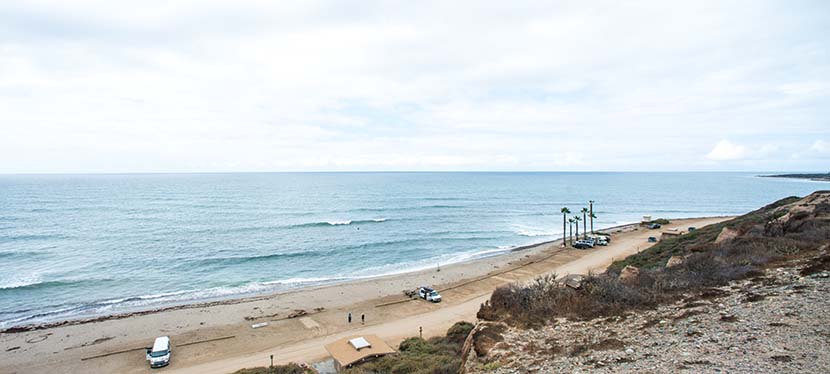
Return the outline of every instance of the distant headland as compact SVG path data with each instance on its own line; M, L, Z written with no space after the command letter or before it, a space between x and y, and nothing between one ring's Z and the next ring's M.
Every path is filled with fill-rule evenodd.
M806 179L817 181L830 181L830 172L826 173L815 173L793 174L766 175L762 175L762 177L789 178Z

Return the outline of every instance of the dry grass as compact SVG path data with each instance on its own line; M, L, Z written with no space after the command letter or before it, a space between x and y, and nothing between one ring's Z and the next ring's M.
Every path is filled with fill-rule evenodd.
M474 325L467 322L458 322L449 329L445 337L437 337L426 340L416 337L409 338L403 341L399 346L397 354L383 357L357 366L344 371L345 374L373 374L378 373L402 374L406 373L421 374L457 374L461 361L461 350L464 342Z
M242 369L235 372L232 374L311 374L315 372L292 363L287 365L281 365L270 367L261 367L246 369Z
M812 214L794 215L785 224L772 221L787 213L779 207L793 202L795 198L787 198L748 214L723 223L706 227L676 239L667 240L645 251L614 264L607 273L587 276L581 288L577 290L559 286L553 277L542 277L526 285L513 284L496 289L488 302L482 305L478 314L479 319L505 322L512 325L531 327L547 323L553 318L590 319L605 316L618 316L629 310L654 307L659 303L692 295L692 299L716 297L719 292L714 288L737 279L760 276L764 268L814 252L830 239L830 222L816 218L830 211L830 207L819 206ZM619 270L628 265L639 266L641 270L636 278L622 283L618 278ZM735 228L740 233L737 238L716 244L714 240L724 227ZM830 257L823 257L804 270L806 274L830 268ZM685 256L685 261L680 265L666 269L665 262L673 255Z
M800 274L803 276L807 276L830 270L830 255L824 255L814 259L810 262L808 266L801 270Z

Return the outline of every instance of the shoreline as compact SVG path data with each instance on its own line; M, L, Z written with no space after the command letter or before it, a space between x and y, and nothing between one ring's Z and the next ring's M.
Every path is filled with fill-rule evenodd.
M80 325L111 320L123 319L132 317L185 309L190 309L210 307L222 305L231 305L270 299L274 297L293 293L309 291L322 288L331 287L356 282L375 280L406 275L430 270L432 267L420 269L409 270L374 276L346 279L307 285L255 295L237 295L218 300L185 302L180 304L165 306L142 310L105 314L99 316L83 317L75 319L67 319L33 324L15 325L0 330L0 334L7 334L48 329L63 326ZM561 241L562 238L508 248L499 251L491 255L444 264L445 269L456 265L472 263L482 260L491 259L534 248L542 245L546 245ZM624 227L628 225L620 225L602 230L611 230L618 227Z
M64 326L81 325L112 320L117 320L140 316L179 310L205 308L223 305L232 305L271 299L278 296L347 284L408 275L431 270L433 267L426 267L421 269L409 270L374 276L339 280L301 286L259 294L230 296L216 300L194 300L172 305L164 305L152 308L75 318L70 318L33 324L13 325L0 330L0 334L8 334L49 329ZM548 240L504 249L491 255L454 262L445 264L445 268L492 259L536 248L561 242L564 238L557 238L552 240ZM637 227L641 224L635 222L596 229L595 232L614 232L624 230L631 227ZM683 220L717 218L721 218L729 216L708 216L706 217L673 218L669 220Z
M327 357L324 345L334 340L358 334L375 334L394 346L405 338L418 335L420 327L425 338L443 335L452 324L462 320L475 321L480 304L487 300L494 289L509 283L530 281L540 275L555 273L560 276L602 271L614 260L626 257L650 246L646 239L658 232L642 228L636 223L613 228L614 236L609 246L586 250L560 247L561 239L546 242L500 255L446 266L438 272L435 268L383 277L294 290L273 295L231 300L216 305L202 306L187 305L173 310L157 311L115 319L110 317L84 323L67 324L28 331L0 334L0 350L5 358L0 361L0 372L53 373L63 372L120 373L149 373L143 350L156 336L169 336L176 351L172 364L165 371L177 373L209 373L226 374L245 367L262 366L273 353L275 363L314 362ZM440 291L445 300L436 304L405 296L402 292L424 284L431 285ZM672 227L703 226L729 219L728 218L672 219ZM361 314L366 316L366 324L348 322L345 317L351 313L359 322Z
M791 174L787 174L765 175L759 175L759 177L768 178L777 178L788 179L803 180L821 182L830 182L830 173L825 174L817 173L795 173Z

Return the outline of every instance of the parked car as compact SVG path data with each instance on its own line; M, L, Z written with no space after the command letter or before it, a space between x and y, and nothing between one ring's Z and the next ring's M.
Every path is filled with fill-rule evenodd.
M688 227L688 231L691 232L695 231L696 229L696 227Z
M594 241L594 246L599 245L604 246L608 245L608 242L607 237L603 236L595 235L593 236L588 236L588 238Z
M146 354L146 358L149 362L151 368L157 368L166 366L169 364L172 352L170 346L170 340L168 336L156 337L152 348L147 348Z
M648 237L648 242L652 243L656 243L658 241L656 237Z
M604 240L609 243L611 242L611 237L610 235L606 235L594 234L593 238L600 240Z
M442 299L439 293L435 290L431 288L426 286L419 287L418 293L419 297L432 302L436 303L441 302Z
M656 223L652 223L648 225L649 230L650 229L658 229L662 227L660 224Z
M579 249L586 249L593 248L594 246L593 241L587 240L579 240L575 242L574 241L573 247Z

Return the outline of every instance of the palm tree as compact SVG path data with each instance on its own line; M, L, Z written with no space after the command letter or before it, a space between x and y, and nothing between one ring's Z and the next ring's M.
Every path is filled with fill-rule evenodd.
M575 227L576 235L577 240L578 240L579 234L578 230L579 222L583 220L581 219L578 215L573 217L573 218L576 228Z
M588 209L584 207L579 211L583 214L583 221L582 219L583 225L583 235L584 239L587 238L587 232L586 228L587 220L586 215L587 217Z
M574 220L573 218L569 218L568 220L569 226L568 224L569 231L570 235L569 233L570 244L573 245L573 226Z
M571 213L569 209L567 207L563 207L560 211L563 215L563 247L565 246L566 236L567 238L566 228L565 230L566 224L567 214Z
M590 225L592 234L594 233L593 224L593 219L597 217L593 214L593 211L592 207L594 202L593 200L589 200L589 215L591 219Z

